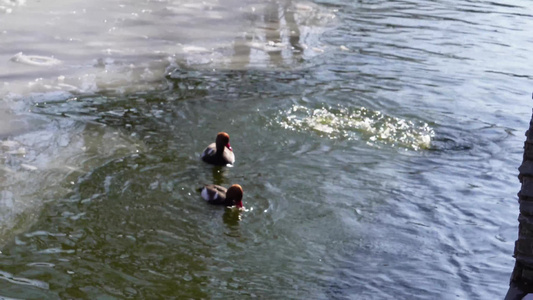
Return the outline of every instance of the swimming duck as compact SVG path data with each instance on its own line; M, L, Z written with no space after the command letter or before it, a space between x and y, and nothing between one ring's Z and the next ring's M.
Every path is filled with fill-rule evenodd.
M237 184L233 184L230 188L227 189L221 186L212 184L210 185L206 185L202 188L201 193L202 198L212 204L230 206L235 206L239 208L243 208L242 197L243 199L243 190L241 186Z
M204 162L215 165L232 165L235 161L235 156L229 142L229 135L224 132L219 132L216 138L216 142L211 144L205 149L201 155L201 158Z

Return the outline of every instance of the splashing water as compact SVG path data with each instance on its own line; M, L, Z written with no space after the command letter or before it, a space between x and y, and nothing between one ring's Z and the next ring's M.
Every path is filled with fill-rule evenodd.
M281 111L280 114L279 122L284 128L297 131L304 131L311 130L323 137L327 137L331 139L366 140L369 145L377 146L380 143L417 150L430 148L431 139L434 135L433 129L426 123L407 120L386 115L378 111L373 111L363 107L359 108L337 108L325 107L314 109L298 105L294 105L287 111Z

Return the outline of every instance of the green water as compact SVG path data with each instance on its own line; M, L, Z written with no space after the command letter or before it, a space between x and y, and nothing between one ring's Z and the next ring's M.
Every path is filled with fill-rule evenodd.
M137 4L105 2L119 18L108 20L113 26L100 45L92 32L63 26L55 38L46 30L35 46L43 56L57 47L61 66L49 69L21 65L8 59L15 45L23 42L26 31L17 32L17 12L29 18L50 5L46 26L62 22L81 12L59 1L49 4L28 2L27 6L0 2L0 16L10 21L0 29L7 42L0 49L3 64L12 69L0 72L2 103L0 114L0 298L19 299L481 299L504 296L512 268L518 209L515 195L519 188L516 169L520 164L524 131L530 118L528 63L529 47L520 46L533 15L525 12L526 2L506 5L489 2L421 2L387 1L372 3L338 1L248 3L233 11L232 5L164 2ZM228 186L237 182L244 188L244 212L206 204L197 189L208 182ZM237 160L233 168L204 165L198 156L220 131L228 131ZM106 26L98 17L106 12L90 7L84 12L95 29ZM182 26L196 17L198 28L173 34L171 28ZM72 54L60 47L75 32ZM219 35L215 34L223 19L232 21Z

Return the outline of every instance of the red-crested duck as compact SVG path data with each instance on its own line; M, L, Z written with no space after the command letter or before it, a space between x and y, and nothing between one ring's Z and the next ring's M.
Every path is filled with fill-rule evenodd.
M241 186L237 184L233 184L230 188L227 189L221 186L212 184L210 185L206 185L202 188L201 193L202 198L212 204L230 206L235 206L239 208L243 208L242 197L243 199L243 190Z
M211 144L205 149L201 155L201 158L204 162L215 165L232 165L235 161L235 156L229 142L229 135L224 132L219 132L216 138L216 142Z

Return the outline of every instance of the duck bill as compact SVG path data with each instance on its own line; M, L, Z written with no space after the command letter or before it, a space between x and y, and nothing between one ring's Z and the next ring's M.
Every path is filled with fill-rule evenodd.
M231 146L229 142L226 146L230 151L233 151Z
M243 204L242 201L240 201L236 203L235 206L242 209L243 208Z

